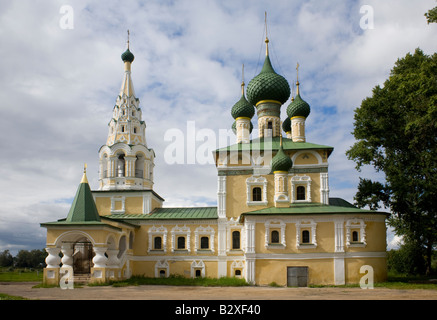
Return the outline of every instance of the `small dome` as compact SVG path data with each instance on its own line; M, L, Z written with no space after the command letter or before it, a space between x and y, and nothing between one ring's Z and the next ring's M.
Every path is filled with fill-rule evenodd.
M287 108L287 114L289 118L299 116L307 118L310 113L310 107L308 103L303 100L298 93L293 102L291 102Z
M271 162L271 167L273 172L278 171L283 171L288 172L290 168L291 168L293 164L291 158L285 154L281 145L277 153L273 158Z
M283 121L282 126L282 128L286 133L291 131L291 121L289 117L288 117Z
M290 95L290 88L288 83L286 79L280 75L275 72L272 66L268 55L267 55L262 69L259 75L253 78L249 83L247 87L247 96L248 100L252 105L256 105L259 101L266 100L274 100L279 102L283 104L287 101Z
M132 63L134 60L134 56L130 51L128 48L121 56L121 58L124 62L128 62Z
M231 110L231 114L234 119L236 119L239 117L246 117L251 119L254 115L255 114L255 110L253 106L247 100L243 94L238 102L233 106Z

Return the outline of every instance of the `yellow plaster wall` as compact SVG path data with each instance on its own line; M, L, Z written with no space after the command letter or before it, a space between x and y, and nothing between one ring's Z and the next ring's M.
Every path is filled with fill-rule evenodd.
M365 265L371 266L373 268L374 276L374 282L381 282L386 281L387 277L387 261L385 257L383 258L351 258L345 259L345 273L346 283L359 283L360 279L366 274L364 273L360 273L360 268Z
M96 206L100 216L108 215L110 214L111 206L111 201L110 197L96 197L95 200Z
M125 213L128 214L141 214L143 211L143 197L137 196L135 197L126 197L125 200Z

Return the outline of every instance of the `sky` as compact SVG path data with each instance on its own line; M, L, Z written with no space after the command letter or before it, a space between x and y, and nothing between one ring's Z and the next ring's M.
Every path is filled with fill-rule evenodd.
M126 48L127 29L130 29L130 48L136 57L132 67L132 78L145 122L147 145L155 150L154 190L165 199L165 206L215 206L217 194L217 171L212 161L197 161L171 164L165 156L170 143L168 136L174 129L185 134L185 158L204 147L204 132L212 133L213 148L225 146L219 138L219 130L229 129L233 122L230 111L241 95L242 65L246 84L260 72L264 58L265 11L267 15L270 56L276 72L284 76L292 86L296 76L296 62L300 64L299 77L301 96L311 105L311 113L306 122L306 141L335 147L329 161L330 197L340 197L352 203L360 177L382 180L382 176L369 167L357 173L354 162L347 159L345 151L355 143L352 134L355 111L376 85L383 85L396 61L419 47L428 55L437 51L437 24L427 25L424 13L437 5L434 0L409 1L405 0L363 1L323 0L227 0L107 1L22 0L0 2L0 124L2 156L0 162L0 252L9 249L13 255L20 251L44 248L46 231L38 224L66 217L82 175L84 163L88 165L87 175L92 189L98 189L98 150L106 141L113 107L121 85L123 66L120 56ZM193 150L187 147L188 131L194 129L198 138ZM398 239L389 231L388 244L391 248ZM285 118L286 102L280 117ZM256 126L256 115L252 121Z

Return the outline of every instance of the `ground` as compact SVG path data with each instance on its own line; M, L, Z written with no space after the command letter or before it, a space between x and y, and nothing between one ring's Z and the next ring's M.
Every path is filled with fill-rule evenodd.
M36 283L5 283L0 283L0 293L32 299L47 300L437 300L437 290L413 289L404 290L380 288L369 289L365 290L357 287L353 288L296 288L274 287L208 287L144 285L140 286L116 287L109 286L76 288L71 290L56 288L32 288Z

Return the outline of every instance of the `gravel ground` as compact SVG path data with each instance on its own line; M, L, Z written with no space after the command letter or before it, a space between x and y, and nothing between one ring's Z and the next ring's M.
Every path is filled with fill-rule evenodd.
M303 288L249 287L201 287L179 286L152 286L148 285L123 287L89 287L77 288L70 290L65 290L58 288L31 288L37 283L0 283L0 293L40 300L437 300L437 290L424 290L420 289L408 290L403 290L379 288L364 290L360 288Z

